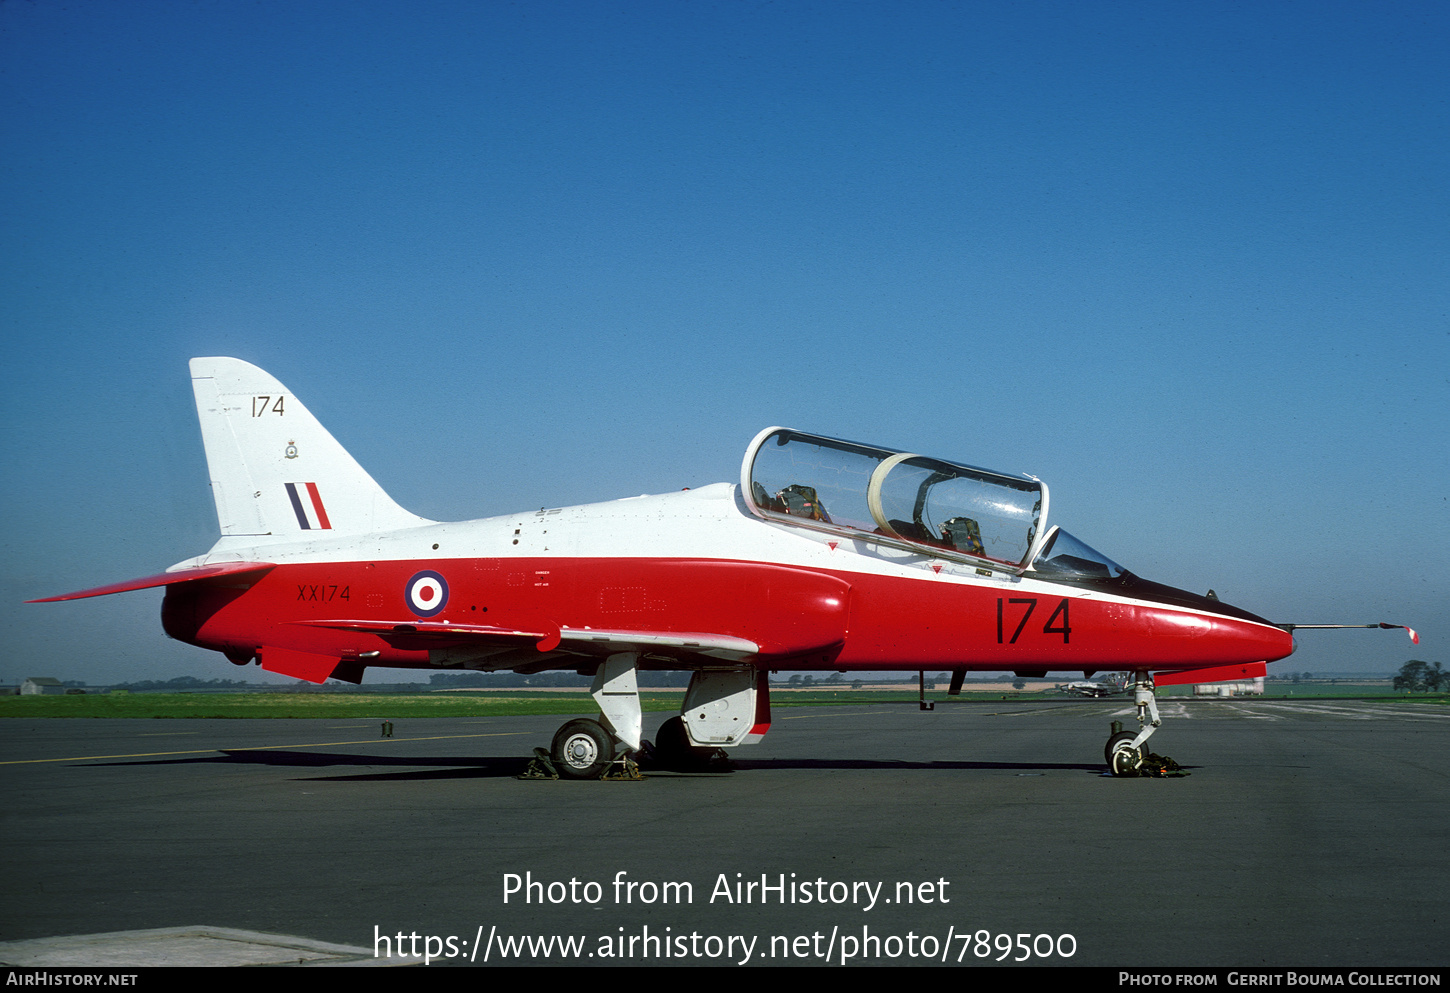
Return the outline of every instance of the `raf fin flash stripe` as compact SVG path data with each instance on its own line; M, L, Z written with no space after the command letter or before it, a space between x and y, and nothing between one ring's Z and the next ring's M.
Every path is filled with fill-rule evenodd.
M284 484L301 529L307 530L320 529L332 529L315 482L306 483L288 483ZM308 502L304 503L299 487L305 487ZM309 509L313 512L309 516Z

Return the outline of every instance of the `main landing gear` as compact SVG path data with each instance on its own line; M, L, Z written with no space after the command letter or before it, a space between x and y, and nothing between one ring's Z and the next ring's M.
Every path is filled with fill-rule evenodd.
M679 715L664 722L657 734L651 757L658 767L681 771L721 771L725 748L756 742L768 731L770 719L767 675L752 666L734 666L694 671ZM597 668L590 691L600 710L599 720L577 719L565 723L554 736L550 750L535 749L536 758L522 778L640 779L633 755L641 750L642 714L636 676L640 655L634 651L612 654Z
M565 723L554 736L548 756L554 774L569 779L598 779L606 777L617 761L625 766L619 778L638 778L638 770L630 754L641 748L642 709L639 701L636 673L639 655L632 652L610 655L597 669L591 687L591 694L600 708L600 720L576 719Z
M1150 671L1138 670L1133 673L1134 694L1140 731L1136 733L1121 730L1121 722L1113 722L1114 732L1107 742L1105 748L1105 759L1113 776L1137 776L1149 756L1144 743L1162 723L1156 704L1153 681ZM1145 722L1145 711L1148 718Z

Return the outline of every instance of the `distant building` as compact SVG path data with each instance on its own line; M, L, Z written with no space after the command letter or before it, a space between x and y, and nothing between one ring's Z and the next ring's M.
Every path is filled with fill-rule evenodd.
M1252 680L1203 684L1194 685L1194 696L1233 696L1264 695L1264 677L1258 677Z
M59 680L48 677L30 677L23 682L20 688L20 695L64 695L67 689Z

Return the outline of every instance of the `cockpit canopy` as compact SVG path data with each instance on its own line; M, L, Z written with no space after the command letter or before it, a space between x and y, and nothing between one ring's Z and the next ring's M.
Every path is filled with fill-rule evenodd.
M951 462L774 427L761 432L748 448L742 467L742 491L747 504L760 518L962 560L1019 573L1027 568L1038 536L1044 533L1048 500L1047 487L1034 477L1008 475Z

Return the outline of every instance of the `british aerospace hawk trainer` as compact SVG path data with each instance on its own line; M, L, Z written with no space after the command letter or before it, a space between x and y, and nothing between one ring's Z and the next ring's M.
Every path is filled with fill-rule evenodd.
M552 741L552 761L566 777L596 777L642 745L637 673L644 668L693 672L680 714L660 729L656 749L728 748L758 741L770 727L769 670L954 670L954 690L969 670L1011 670L1022 676L1119 670L1130 672L1142 730L1113 735L1104 752L1114 773L1131 774L1144 761L1146 739L1160 723L1153 686L1253 678L1293 651L1292 629L1224 602L1141 579L1049 521L1049 488L1038 479L776 427L761 430L746 449L739 483L457 523L427 521L399 507L286 388L265 371L236 358L193 358L190 367L221 537L209 551L157 575L51 598L65 600L163 586L162 624L171 637L277 673L318 683L330 678L359 683L368 667L523 672L574 670L591 675L600 718L566 722Z

